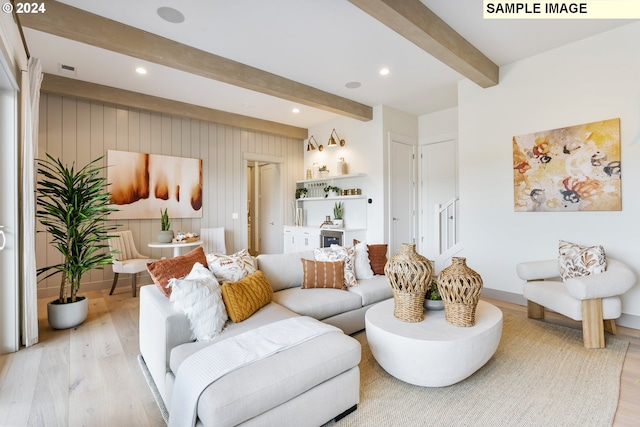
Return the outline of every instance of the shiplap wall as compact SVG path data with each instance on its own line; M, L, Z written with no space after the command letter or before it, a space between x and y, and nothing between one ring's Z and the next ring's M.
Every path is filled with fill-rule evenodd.
M107 154L107 149L203 159L203 219L171 219L173 231L198 231L202 228L224 226L226 230L227 251L236 251L247 246L245 201L246 193L246 173L244 157L248 152L283 159L281 172L284 176L283 201L294 198L295 182L303 176L303 141L201 121L135 110L43 93L41 97L38 158L44 158L46 152L66 163L75 162L80 167L94 159ZM149 249L146 244L155 240L161 223L159 218L140 220L118 220L119 229L131 229L139 251L153 258L170 257L173 253L167 249ZM60 261L58 253L48 242L47 233L37 233L37 267L54 264ZM111 267L101 270L94 270L84 276L82 290L88 290L109 287L113 277ZM57 275L39 283L39 295L55 296L61 279ZM283 224L291 222L289 210L283 202ZM120 275L118 289L130 283L127 275ZM232 213L239 213L239 219L232 219ZM138 283L143 283L148 277L141 276Z

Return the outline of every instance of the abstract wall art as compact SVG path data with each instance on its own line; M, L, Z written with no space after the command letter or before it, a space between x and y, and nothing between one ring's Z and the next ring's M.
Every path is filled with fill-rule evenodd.
M514 211L534 212L539 211L621 211L621 167L620 144L620 119L612 119L513 137L514 199Z
M177 157L143 153L108 150L107 155L109 191L111 195L111 203L119 210L110 214L110 219L130 219L159 218L161 210L167 209L170 218L199 218L203 217L202 206L202 160L198 159Z

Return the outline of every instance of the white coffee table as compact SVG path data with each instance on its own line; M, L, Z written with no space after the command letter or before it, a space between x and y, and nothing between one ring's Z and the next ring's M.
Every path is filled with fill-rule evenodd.
M476 324L472 327L456 327L446 322L443 311L426 310L424 321L414 323L404 322L394 317L393 312L394 300L390 299L377 304L367 311L365 318L367 339L372 353L377 362L391 375L410 384L428 387L441 387L451 385L463 380L471 375L486 363L496 351L501 337L503 316L500 309L484 301L480 301L476 310Z

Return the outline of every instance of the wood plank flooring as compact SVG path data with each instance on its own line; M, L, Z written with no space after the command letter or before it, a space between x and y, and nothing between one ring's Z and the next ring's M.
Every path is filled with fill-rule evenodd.
M20 427L25 426L85 426L89 427L114 426L165 426L163 421L138 365L138 321L139 299L131 297L130 287L120 286L111 297L107 290L85 293L90 299L89 317L81 326L74 329L58 331L50 328L46 320L46 300L39 300L40 343L19 352L0 356L0 426ZM630 342L622 373L620 402L614 423L616 427L638 426L640 422L640 331L618 326L618 337ZM505 311L526 317L526 307L494 300L489 300ZM548 312L546 321L577 328L580 324Z

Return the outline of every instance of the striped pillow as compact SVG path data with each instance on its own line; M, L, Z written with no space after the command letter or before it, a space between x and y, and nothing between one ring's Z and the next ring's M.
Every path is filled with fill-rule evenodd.
M319 288L329 288L347 290L344 281L344 260L327 262L310 260L302 258L301 260L303 267L303 274L302 289Z

